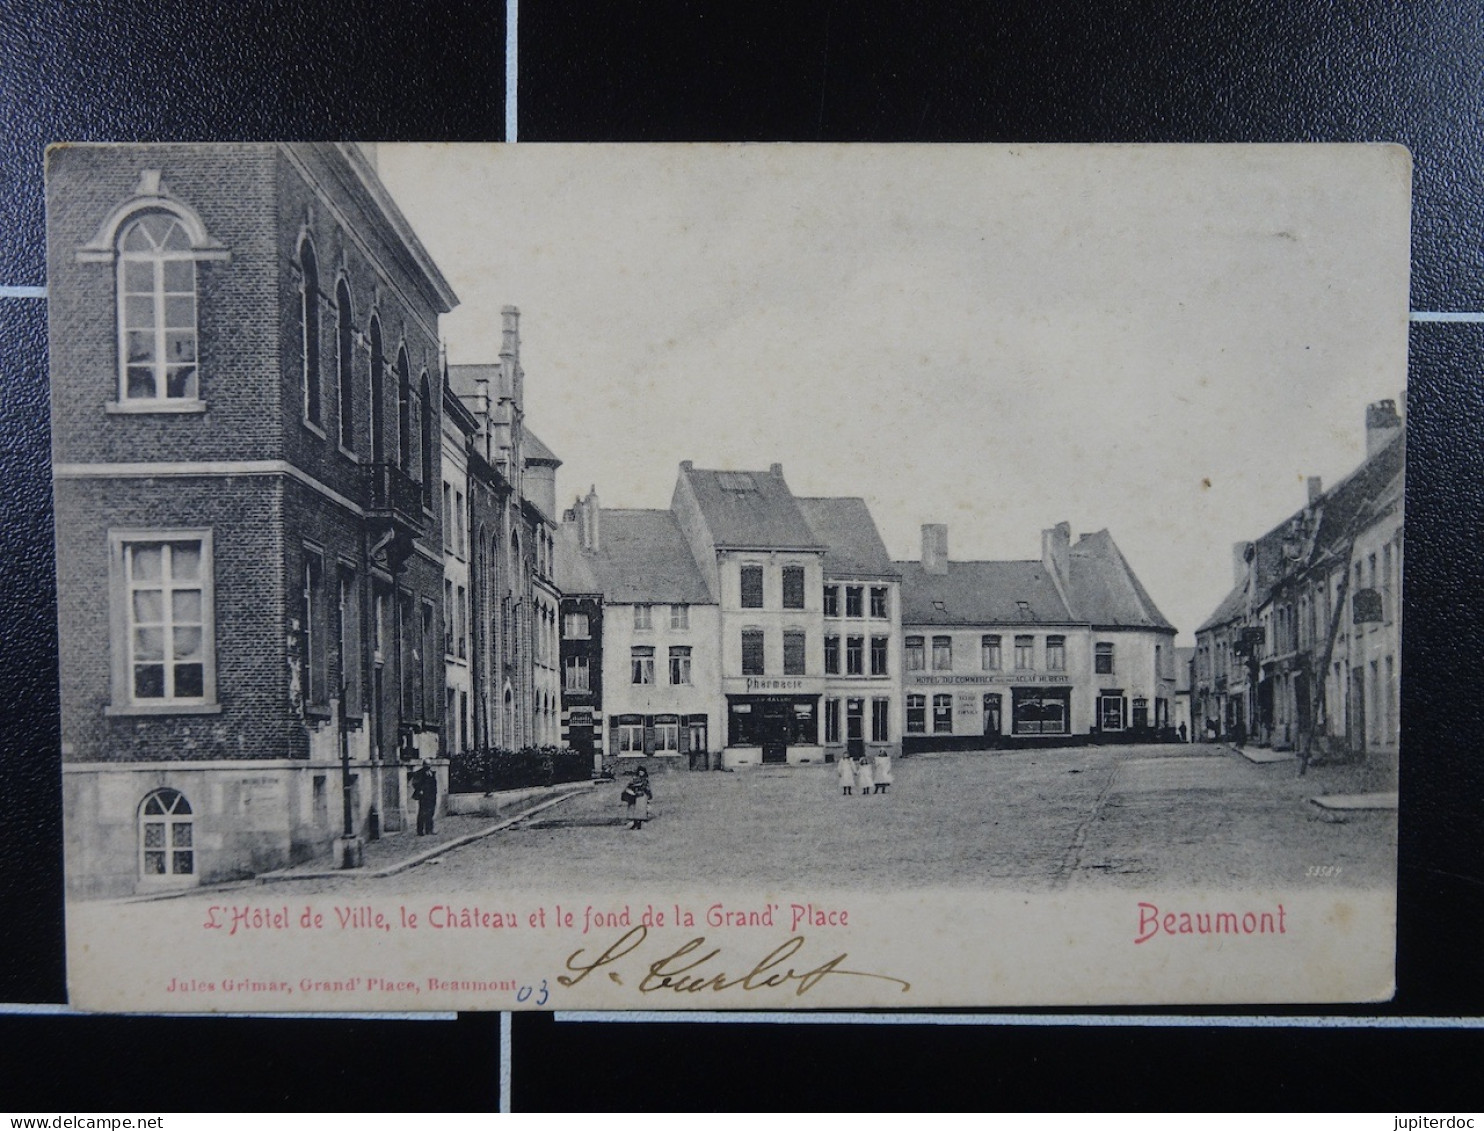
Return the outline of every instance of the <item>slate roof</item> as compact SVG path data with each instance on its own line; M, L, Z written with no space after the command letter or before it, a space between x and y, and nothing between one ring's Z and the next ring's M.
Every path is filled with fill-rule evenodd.
M589 594L600 593L602 589L592 565L591 556L582 552L574 523L564 523L558 527L555 537L554 560L556 586L563 594Z
M1071 547L1069 559L1071 603L1078 620L1105 627L1173 628L1158 609L1121 554L1107 529L1083 537Z
M549 463L555 466L560 466L562 462L538 436L527 427L524 431L525 451L525 461L528 465L533 462Z
M472 396L477 390L477 381L482 380L488 382L491 390L499 390L500 366L496 364L459 364L447 366L449 383L459 397Z
M1345 551L1348 540L1372 518L1374 504L1385 496L1390 485L1405 469L1405 435L1404 430L1380 451L1366 460L1350 475L1321 496L1313 508L1306 507L1295 512L1254 541L1252 609L1264 604L1283 578L1325 558ZM1196 631L1204 632L1244 616L1249 606L1248 582L1244 581L1235 586ZM1301 556L1295 559L1285 552L1284 544L1298 548Z
M892 562L865 501L855 497L796 497L796 502L817 540L829 546L822 562L825 578L895 578L900 574Z
M698 604L715 603L674 514L668 510L603 509L599 511L599 550L590 554L577 547L575 533L567 528L571 543L565 556L581 560L558 568L568 570L577 578L585 568L595 586L571 592L599 592L611 603Z
M902 624L945 625L982 624L1068 624L1077 621L1062 599L1050 575L1040 561L949 561L945 575L925 573L920 562L908 561L895 563L902 576Z
M723 548L823 550L827 548L815 534L782 476L768 471L723 471L699 469L682 465L680 475L690 485L715 547ZM751 481L751 490L731 490L722 485L727 481L743 481L739 476Z
M929 625L988 625L1087 624L1103 627L1129 627L1173 630L1127 564L1107 530L1085 536L1070 548L1070 584L1066 600L1042 561L949 561L946 574L928 574L919 562L896 562L902 576L903 623Z

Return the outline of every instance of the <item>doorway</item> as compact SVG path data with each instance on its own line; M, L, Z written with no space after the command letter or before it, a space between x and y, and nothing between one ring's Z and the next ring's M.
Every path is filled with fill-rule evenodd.
M766 764L787 762L790 705L786 702L765 700L759 703L759 734L762 762Z

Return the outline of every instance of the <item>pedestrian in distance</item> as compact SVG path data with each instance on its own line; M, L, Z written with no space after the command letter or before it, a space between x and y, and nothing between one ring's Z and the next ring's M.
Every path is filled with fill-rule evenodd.
M837 777L842 789L842 796L852 796L855 775L853 763L849 757L842 755L838 758L837 771Z
M626 785L620 795L626 806L630 830L642 830L644 822L650 819L650 804L653 794L646 768L640 767L634 773L634 780Z
M411 795L417 806L416 835L433 835L438 786L437 776L428 760L423 760L420 767L410 776Z
M1179 739L1181 743L1188 743L1188 734L1187 725L1182 721L1178 726Z
M856 772L857 783L861 796L869 796L873 791L873 773L870 760L862 755L857 763Z
M889 752L883 749L877 752L874 759L874 792L878 794L886 794L893 781L893 774Z

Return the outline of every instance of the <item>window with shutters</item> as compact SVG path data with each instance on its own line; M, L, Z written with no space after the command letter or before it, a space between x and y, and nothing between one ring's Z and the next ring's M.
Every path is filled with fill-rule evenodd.
M653 731L653 752L657 754L672 754L680 752L680 727L678 718L674 716L658 716L655 720Z
M740 568L740 600L742 608L762 608L764 603L763 590L763 568L758 565L745 565Z
M764 632L760 629L744 629L741 634L741 647L742 675L765 675L764 658Z
M782 601L784 609L801 610L805 607L805 572L802 566L785 566L782 570Z

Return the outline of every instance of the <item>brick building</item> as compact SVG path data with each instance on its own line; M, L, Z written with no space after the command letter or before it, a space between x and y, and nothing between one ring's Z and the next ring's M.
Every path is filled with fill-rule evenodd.
M437 319L458 300L379 181L366 154L353 145L249 144L220 146L65 146L49 153L47 189L50 334L68 886L76 894L115 893L233 878L324 852L337 837L399 831L406 824L408 761L438 754L445 680L442 668L441 390Z

